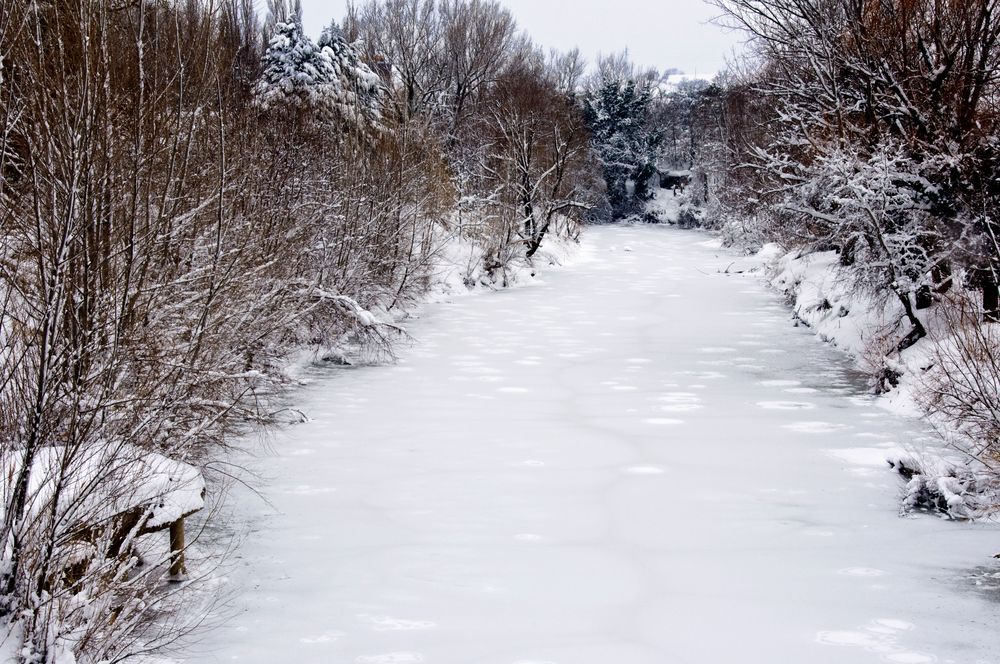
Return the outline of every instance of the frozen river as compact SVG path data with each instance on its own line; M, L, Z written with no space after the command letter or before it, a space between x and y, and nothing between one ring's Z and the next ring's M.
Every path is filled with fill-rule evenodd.
M268 504L244 490L231 497L253 531L234 554L229 586L238 590L228 623L206 634L189 662L275 664L846 664L871 662L989 664L1000 662L1000 612L992 554L1000 552L1000 527L898 515L900 484L881 461L886 447L920 440L920 423L899 420L873 404L843 356L793 324L782 299L753 277L721 274L732 261L702 234L656 227L589 228L580 260L527 287L430 306L408 328L416 340L396 366L317 370L295 401L313 419L270 436L271 455L257 459Z

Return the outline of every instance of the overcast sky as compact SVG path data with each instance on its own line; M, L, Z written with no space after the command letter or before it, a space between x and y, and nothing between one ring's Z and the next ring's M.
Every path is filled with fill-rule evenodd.
M708 23L719 11L700 0L501 0L512 12L521 27L540 45L565 50L578 46L591 63L598 52L608 53L628 48L633 60L643 66L653 66L661 70L677 67L687 74L709 77L723 68L726 59L739 44L740 36ZM346 0L303 0L304 16L307 31L315 36L333 18L341 20L345 12Z

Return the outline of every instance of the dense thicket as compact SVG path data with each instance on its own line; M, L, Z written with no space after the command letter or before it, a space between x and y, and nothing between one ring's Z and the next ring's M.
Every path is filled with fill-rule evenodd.
M268 21L261 26L249 0L145 0L123 3L106 0L0 0L0 461L3 469L0 598L24 661L115 661L178 636L179 625L161 620L173 597L163 584L172 554L144 534L169 495L150 495L148 478L174 462L205 469L235 426L273 419L262 396L283 380L282 362L295 347L331 348L348 343L384 348L396 330L391 315L432 285L446 252L462 247L468 283L506 278L508 265L533 258L547 236L574 233L581 216L597 202L587 128L565 82L574 69L564 57L544 58L518 30L511 15L494 2L477 0L387 0L357 7L341 30L334 24L315 43L303 32L299 6L272 1Z

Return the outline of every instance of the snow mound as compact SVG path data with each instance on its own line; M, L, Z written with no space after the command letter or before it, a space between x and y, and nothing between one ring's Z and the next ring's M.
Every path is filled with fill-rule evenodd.
M942 513L949 518L963 520L980 518L990 513L993 507L1000 502L1000 483L994 475L976 470L964 462L940 456L925 455L919 458L913 454L900 451L888 457L888 464L907 480L902 509Z
M59 511L68 522L84 526L108 520L139 507L147 510L144 530L158 529L204 508L205 481L200 471L188 464L127 445L107 445L81 450L76 450L61 446L44 448L38 451L32 461L29 477L29 515L36 516L51 508L52 501L57 500ZM18 451L3 459L3 489L6 493L19 475L24 462L24 451Z

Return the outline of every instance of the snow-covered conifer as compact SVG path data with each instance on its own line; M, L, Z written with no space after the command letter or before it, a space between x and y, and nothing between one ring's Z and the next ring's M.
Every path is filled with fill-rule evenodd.
M334 21L322 33L318 41L319 59L326 79L319 94L337 111L339 117L377 123L381 117L381 106L384 87L381 78L365 63L360 59L358 52L345 38L343 32Z
M584 98L585 114L593 136L594 145L604 171L610 202L614 213L620 215L628 212L632 202L645 196L645 183L655 172L656 154L661 135L647 123L647 115L652 97L650 88L633 77L599 76L597 84Z
M382 85L381 79L360 59L354 47L345 40L343 34L335 24L325 29L317 44L302 32L301 12L291 11L282 18L274 18L274 32L264 57L263 72L256 86L257 102L263 108L269 110L288 108L301 109L315 115L315 119L323 121L338 120L353 124L371 124L379 121Z
M317 46L303 33L301 11L294 9L288 12L282 3L271 8L272 12L269 18L273 32L264 56L263 71L256 87L258 104L265 109L283 105L304 106L312 102L316 95L318 85L324 82L325 75Z

